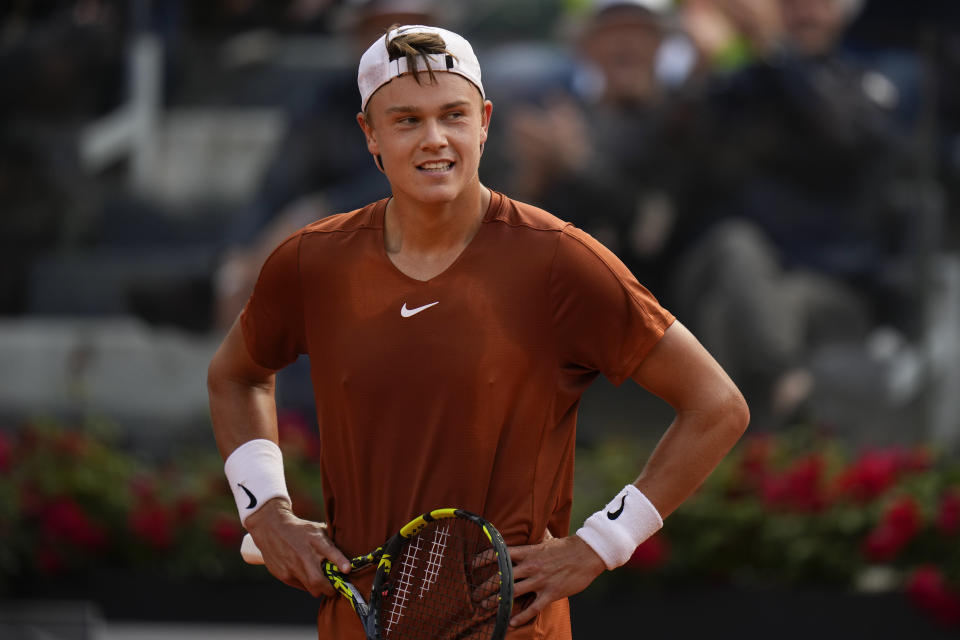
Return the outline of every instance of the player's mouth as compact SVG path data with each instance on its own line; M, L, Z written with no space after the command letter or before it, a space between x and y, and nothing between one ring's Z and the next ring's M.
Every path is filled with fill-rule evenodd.
M449 171L452 169L455 163L452 161L433 161L422 163L417 166L418 170L429 173L441 173Z

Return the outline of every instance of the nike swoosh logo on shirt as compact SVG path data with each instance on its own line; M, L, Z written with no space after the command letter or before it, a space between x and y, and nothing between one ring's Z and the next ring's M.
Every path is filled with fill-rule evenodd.
M414 315L435 305L439 304L439 301L438 301L421 306L411 309L407 307L406 303L404 303L400 311L402 317L406 318Z

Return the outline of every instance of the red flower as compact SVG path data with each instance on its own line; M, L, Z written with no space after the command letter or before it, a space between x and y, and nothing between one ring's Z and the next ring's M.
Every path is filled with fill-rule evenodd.
M158 550L167 550L173 545L174 532L173 530L174 520L169 510L159 505L141 505L130 514L128 523L131 531L138 537L152 547Z
M933 466L933 456L930 450L924 447L916 447L918 448L904 454L903 462L902 464L904 471L912 473L918 473L930 470Z
M178 524L183 525L189 525L196 517L200 506L198 500L193 496L182 496L177 502L175 506L176 518Z
M898 450L867 451L851 466L837 477L836 488L840 494L848 496L858 501L867 502L880 496L896 482L902 467L903 456Z
M235 516L222 513L215 517L211 526L211 533L215 541L224 548L238 550L240 545L243 531L238 519Z
M10 470L12 466L13 452L13 446L8 436L4 432L0 431L0 473L4 473Z
M906 583L906 591L909 597L917 606L931 614L942 623L953 625L960 624L960 598L957 593L950 589L939 569L930 565L925 565L916 569L909 577Z
M666 539L662 534L658 532L639 545L626 564L632 568L644 571L650 571L658 568L665 564L669 556L669 545Z
M920 505L915 499L909 496L904 496L889 505L884 516L884 522L906 537L911 538L918 532L922 525L922 518Z
M937 529L945 536L954 536L960 533L960 491L954 489L944 493L940 502L936 520Z
M806 512L816 512L822 510L828 503L823 487L823 477L824 461L820 454L812 454L800 458L780 476L767 476L762 488L763 499L770 506L790 508Z
M46 538L53 541L65 541L84 549L95 550L103 548L106 544L107 538L104 529L93 521L76 502L68 498L59 498L46 505L40 513L41 523L41 530Z
M906 544L905 540L895 532L892 528L881 525L869 533L863 544L862 549L863 555L872 562L879 563L887 562L895 558Z
M745 489L755 491L760 489L770 474L771 461L774 449L774 443L773 438L767 435L750 436L743 444L743 452L739 461L738 476L744 487L735 487L732 491L733 495L743 494Z
M873 562L887 562L895 558L900 552L915 536L919 531L922 525L922 518L919 504L912 497L904 497L889 505L877 527L865 538L862 550L865 556Z
M145 473L140 473L131 480L131 491L135 500L140 504L147 503L152 503L156 501L157 492L155 478Z

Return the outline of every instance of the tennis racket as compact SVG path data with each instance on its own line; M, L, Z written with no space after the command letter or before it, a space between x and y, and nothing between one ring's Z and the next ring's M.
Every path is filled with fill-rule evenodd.
M360 619L368 640L425 640L440 639L501 640L506 632L512 608L513 592L512 564L503 538L491 524L479 516L461 509L445 508L431 511L415 518L381 546L369 553L351 559L352 572L376 565L376 571L369 600L365 600L361 593L333 563L324 560L323 571L338 593L348 600ZM263 558L249 534L242 539L241 554L249 564L263 564Z

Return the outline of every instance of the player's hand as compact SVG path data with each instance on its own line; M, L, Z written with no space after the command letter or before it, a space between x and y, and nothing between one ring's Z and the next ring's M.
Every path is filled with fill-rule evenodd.
M289 503L282 499L274 499L267 502L261 509L247 517L245 525L260 550L267 568L276 578L288 585L307 591L316 598L321 595L334 596L336 592L323 573L322 564L326 558L338 566L342 572L349 573L350 562L328 537L326 524L302 519L293 514Z
M511 619L510 626L517 626L527 623L551 602L581 592L606 568L602 560L582 539L575 535L564 538L554 538L548 534L540 544L512 547L508 548L513 565L514 597L529 593L535 593L536 597L530 605Z

